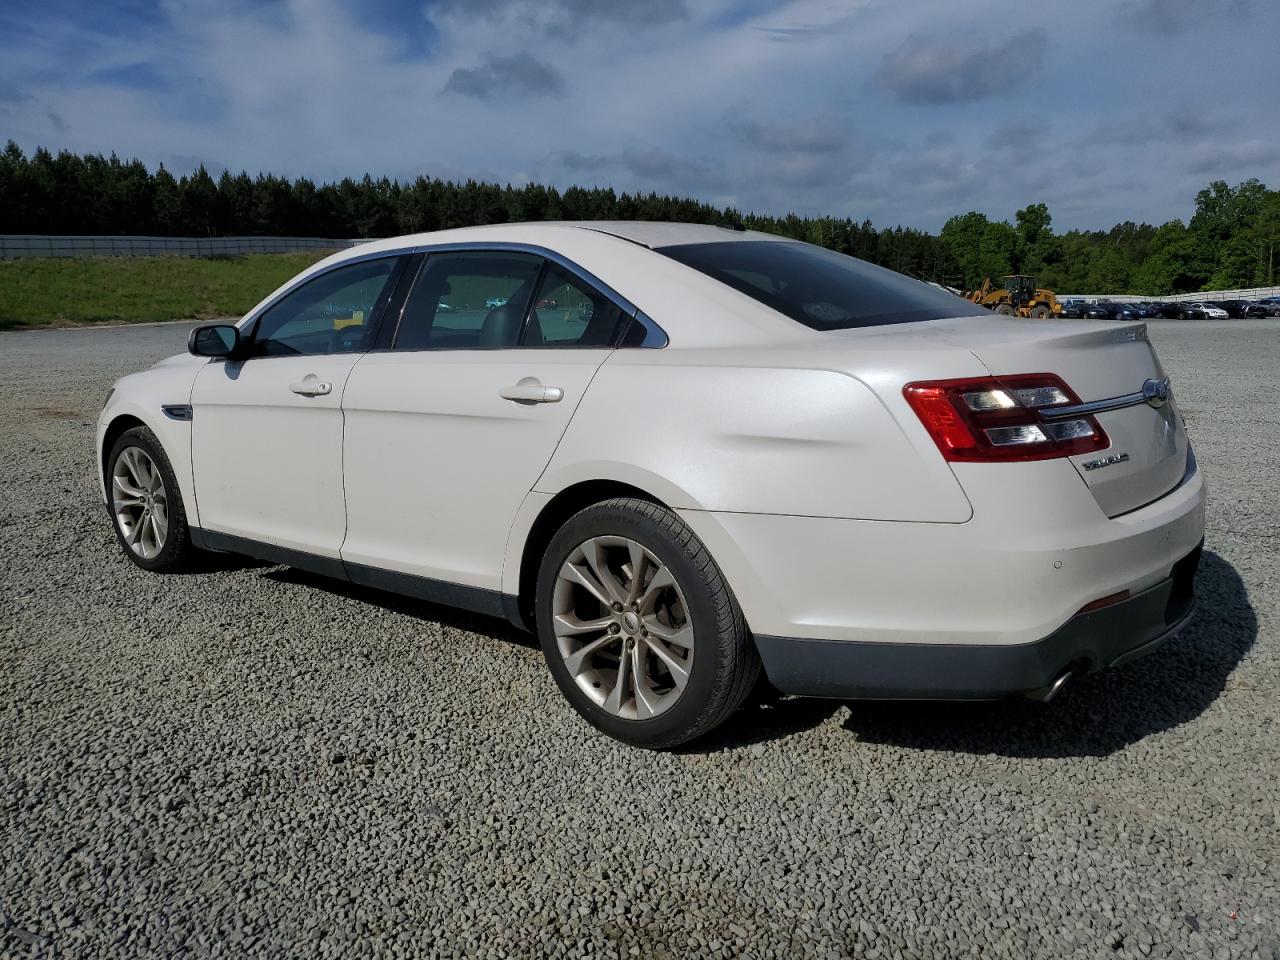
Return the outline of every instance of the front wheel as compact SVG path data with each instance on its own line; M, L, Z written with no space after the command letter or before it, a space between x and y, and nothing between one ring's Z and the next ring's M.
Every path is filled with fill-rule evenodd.
M1009 316L1015 315L1016 312L1012 305L1005 303L1001 303L994 308L994 312L998 314Z
M586 721L618 740L650 749L669 748L696 738L723 722L739 707L758 679L760 663L741 611L720 570L692 531L671 511L647 501L622 497L590 506L571 517L553 538L540 564L535 607L539 637L548 666L564 696Z
M183 502L170 461L155 435L147 427L139 426L124 432L114 444L108 458L105 478L113 525L120 547L133 562L144 569L155 572L173 572L189 564L195 553L190 537Z

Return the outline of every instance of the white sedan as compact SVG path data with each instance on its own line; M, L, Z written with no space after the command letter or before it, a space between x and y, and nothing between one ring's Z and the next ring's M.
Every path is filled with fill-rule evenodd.
M180 569L200 550L233 552L500 617L537 631L551 673L571 705L595 727L627 743L665 748L701 735L729 717L764 675L783 693L848 698L1050 698L1065 682L1155 648L1189 621L1204 523L1205 485L1144 325L1029 321L995 315L930 285L806 243L713 226L633 222L496 225L371 242L327 258L274 292L237 324L207 324L192 331L189 351L116 383L97 426L103 495L125 554L148 571Z

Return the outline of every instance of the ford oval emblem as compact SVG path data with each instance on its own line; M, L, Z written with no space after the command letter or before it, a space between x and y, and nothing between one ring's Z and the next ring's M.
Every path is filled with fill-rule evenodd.
M1153 378L1145 380L1142 390L1143 398L1148 405L1157 409L1164 406L1168 401L1170 393L1170 382L1168 378L1158 379Z

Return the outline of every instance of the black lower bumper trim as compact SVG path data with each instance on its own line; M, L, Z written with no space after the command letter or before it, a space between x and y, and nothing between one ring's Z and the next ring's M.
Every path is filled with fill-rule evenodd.
M799 639L756 635L757 646L769 681L783 693L808 696L860 699L993 699L1044 690L1069 667L1088 674L1151 652L1184 628L1194 615L1193 579L1200 555L1200 546L1175 566L1171 577L1120 603L1078 615L1048 637L1032 643L1013 645L959 645L859 642Z

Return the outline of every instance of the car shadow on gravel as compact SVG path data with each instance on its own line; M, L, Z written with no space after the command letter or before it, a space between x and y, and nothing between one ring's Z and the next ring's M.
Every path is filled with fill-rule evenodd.
M1030 758L1059 758L1108 755L1152 734L1184 724L1204 712L1224 690L1227 679L1256 641L1259 625L1244 582L1233 566L1217 554L1205 551L1195 584L1200 600L1197 617L1185 632L1147 657L1079 680L1048 705L1023 699L977 702L915 701L839 701L757 696L723 727L685 749L694 753L717 752L775 740L819 725L843 708L849 712L842 727L858 741L913 749Z
M534 636L517 628L504 619L492 617L376 589L288 567L277 566L261 575L267 579L304 586L342 596L386 610L445 627L468 631L482 636L528 648L539 649L539 643Z
M862 741L919 749L1032 758L1061 758L1108 755L1144 738L1195 719L1220 696L1230 675L1257 640L1258 622L1245 585L1236 569L1219 555L1205 551L1196 581L1199 603L1197 617L1183 633L1152 654L1116 668L1080 679L1047 705L1023 700L971 703L850 703L844 728Z
M243 570L262 569L273 565L269 562L238 554L209 551L199 551L188 568L184 568L182 573L199 574L228 573Z

